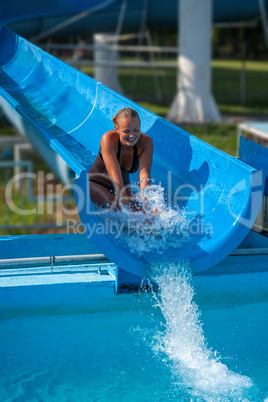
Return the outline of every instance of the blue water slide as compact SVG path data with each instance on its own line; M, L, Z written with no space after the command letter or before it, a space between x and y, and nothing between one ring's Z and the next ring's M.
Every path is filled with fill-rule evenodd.
M262 201L265 178L260 177L260 167L255 168L210 146L182 129L168 122L50 55L7 29L2 27L0 34L0 94L34 130L37 137L42 137L51 148L58 153L67 164L76 174L75 187L76 202L81 221L99 250L122 268L137 275L148 275L147 260L164 259L186 259L191 261L194 273L207 269L220 261L236 248L245 237L254 223ZM112 117L120 109L127 106L135 108L141 117L142 131L152 137L154 144L154 157L151 175L166 189L168 196L167 201L177 205L191 218L192 222L199 221L203 226L213 228L210 232L192 230L189 240L179 249L169 247L161 256L149 251L141 256L132 252L110 234L90 231L101 219L94 211L89 197L88 172L99 149L100 140L103 133L112 128Z

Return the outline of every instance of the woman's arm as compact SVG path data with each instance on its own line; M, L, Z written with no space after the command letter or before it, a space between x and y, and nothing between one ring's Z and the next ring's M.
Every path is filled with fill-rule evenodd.
M143 144L142 151L140 155L139 170L139 177L138 175L139 182L139 186L140 190L141 190L147 186L150 182L150 174L152 162L153 150L153 143L152 138L146 135L143 135Z
M150 184L150 174L152 162L153 152L153 143L152 139L148 136L146 134L144 148L140 156L139 172L139 176L140 190L144 189L146 186ZM148 213L147 208L147 202L146 198L143 202L143 207L142 209L144 213ZM149 211L150 214L159 213L159 209L155 208L151 211Z
M121 202L126 205L129 205L131 201L129 195L124 186L121 170L117 157L116 152L117 154L118 139L117 135L110 131L104 134L101 140L101 148L103 160L108 174L113 181L118 199Z
M102 156L105 166L109 176L116 184L119 188L123 188L123 181L120 167L118 162L116 153L118 140L116 135L111 131L107 131L103 136L100 143Z

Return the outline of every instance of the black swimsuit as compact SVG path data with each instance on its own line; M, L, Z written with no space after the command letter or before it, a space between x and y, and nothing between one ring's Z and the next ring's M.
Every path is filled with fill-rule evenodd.
M109 191L114 192L115 190L112 179L109 176L102 156L101 149L100 149L97 156L95 161L89 171L89 181L95 183L99 184L103 186L109 190ZM138 170L139 166L139 159L137 153L137 145L135 143L133 153L133 161L131 169L127 171L123 168L121 168L121 172L124 186L130 185L129 173L134 173ZM118 163L119 162L121 153L121 143L119 138L117 156Z

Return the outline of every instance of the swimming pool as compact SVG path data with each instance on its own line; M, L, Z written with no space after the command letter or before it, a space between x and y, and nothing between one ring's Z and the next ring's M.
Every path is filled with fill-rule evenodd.
M2 270L0 277L0 347L1 353L0 376L0 401L172 401L268 401L268 345L268 296L267 285L268 279L267 254L242 256L244 249L205 274L193 278L181 269L174 271L174 264L159 269L161 293L123 294L115 295L115 279L111 276L97 273L98 266L76 266L23 268L19 270ZM81 240L73 238L69 240L72 246L77 242L81 254ZM12 239L13 249L7 248L6 256L15 250L16 240ZM54 251L61 243L57 237L52 245ZM30 252L22 246L19 238L19 253ZM62 246L66 247L66 239L62 239ZM37 246L32 249L37 253Z
M202 318L208 346L213 348L221 356L221 360L231 370L250 379L253 385L248 389L239 390L237 399L231 394L211 396L209 381L206 389L198 397L198 384L187 384L184 377L178 374L176 364L163 352L157 351L158 337L165 329L163 317L158 309L143 308L142 301L140 309L133 310L70 315L27 317L0 320L1 361L0 370L0 400L6 401L149 401L241 400L264 401L268 396L268 345L267 341L268 325L268 303L237 306L229 306L210 309L202 308Z

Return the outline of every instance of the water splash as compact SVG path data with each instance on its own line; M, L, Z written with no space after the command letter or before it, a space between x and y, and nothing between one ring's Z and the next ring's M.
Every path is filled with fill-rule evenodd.
M161 311L166 322L165 331L158 333L157 341L153 349L157 352L164 352L172 362L174 378L194 397L199 398L205 401L230 401L237 400L241 401L251 400L253 394L256 398L256 390L250 378L236 373L228 369L226 365L221 362L217 354L207 347L199 312L198 307L194 301L194 291L191 281L192 276L189 264L185 262L178 265L173 263L154 265L152 268L153 276L152 280L156 281L160 288L160 293L154 296L156 299L156 305Z
M183 244L189 240L189 232L187 229L189 225L189 221L183 211L178 209L174 209L165 203L164 196L164 189L159 185L152 185L146 187L136 195L136 200L141 206L146 204L147 215L139 210L135 212L131 211L125 207L120 211L116 211L112 210L99 218L105 226L110 229L110 233L113 234L116 241L128 247L131 252L139 255L143 255L151 253L163 254L166 250L181 248ZM149 213L157 207L158 213Z

